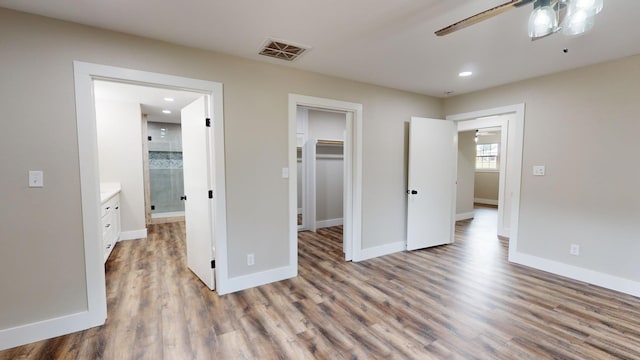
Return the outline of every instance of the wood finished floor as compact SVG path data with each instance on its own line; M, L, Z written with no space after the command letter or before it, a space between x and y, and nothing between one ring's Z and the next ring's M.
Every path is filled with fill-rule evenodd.
M342 260L340 227L300 233L299 274L296 278L220 297L206 289L185 267L183 223L154 225L147 240L127 241L118 244L107 264L108 321L104 326L0 352L0 359L358 359L393 358L422 359L606 359L611 358L640 359L640 299L507 263L507 242L495 238L495 209L478 208L476 218L456 224L456 244L407 253L399 253L357 263L347 263Z

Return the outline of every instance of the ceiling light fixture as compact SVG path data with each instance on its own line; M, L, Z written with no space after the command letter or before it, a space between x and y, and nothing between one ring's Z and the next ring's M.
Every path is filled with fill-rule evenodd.
M470 71L464 71L459 73L459 77L467 77L472 75L474 73Z
M595 15L601 12L603 7L603 0L534 0L534 8L529 19L528 29L529 37L534 40L550 35L561 30L564 35L575 36L582 34L593 28Z
M166 109L161 111L165 114L171 114L171 110L168 110Z
M534 9L529 18L528 29L529 37L533 39L543 37L552 34L558 27L558 23L557 14L551 5L551 0L536 0L534 4Z
M168 102L173 102L175 99L171 97L165 97L164 100Z
M595 16L602 11L604 0L508 0L508 1L449 25L435 32L436 36L444 36L504 13L511 9L523 7L533 3L533 10L529 16L528 27L528 34L531 39L536 40L548 36L561 30L563 34L571 36L580 35L591 29L594 24Z

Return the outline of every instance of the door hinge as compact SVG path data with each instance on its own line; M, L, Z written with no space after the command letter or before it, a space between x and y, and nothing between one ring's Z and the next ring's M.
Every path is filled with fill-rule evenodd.
M211 268L214 269L215 269L215 260L211 260Z
M213 199L213 190L209 190L208 193L208 197L209 199Z
M152 136L149 136L147 137L148 141L152 141Z
M211 127L211 122L210 118L206 118L205 123L206 127Z

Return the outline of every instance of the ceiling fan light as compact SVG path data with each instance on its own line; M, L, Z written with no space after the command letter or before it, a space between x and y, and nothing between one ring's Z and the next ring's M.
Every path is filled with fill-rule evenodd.
M601 12L603 8L603 0L572 0L570 3L570 8L572 7L576 10L583 10L593 15L597 14Z
M580 35L590 30L594 26L594 22L595 14L587 11L583 10L570 9L567 16L563 22L562 29L563 34L569 36L575 36Z
M534 9L529 18L528 29L529 37L533 38L537 38L545 36L550 34L554 32L558 25L556 13L552 7L548 5L544 5L546 6L541 6Z

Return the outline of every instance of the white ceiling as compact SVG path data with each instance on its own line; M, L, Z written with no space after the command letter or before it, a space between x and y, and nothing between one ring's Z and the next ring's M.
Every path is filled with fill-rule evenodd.
M141 112L148 115L147 120L153 122L177 123L180 124L180 117L181 109L203 95L198 93L143 86L99 80L94 80L94 95L97 100L106 100L141 104ZM174 98L172 102L164 100L165 97ZM170 110L172 114L166 114L161 111Z
M604 9L596 18L595 29L582 36L571 39L558 34L533 42L528 39L526 26L532 5L512 10L497 17L444 37L435 37L434 31L459 20L502 3L507 0L273 0L266 1L246 0L186 0L178 1L156 0L120 0L98 1L76 0L0 0L0 6L204 49L211 50L370 83L441 97L451 90L454 95L640 53L640 0L604 0ZM293 64L257 55L258 49L270 37L310 46L311 50ZM470 69L475 74L468 78L458 78L458 72Z

